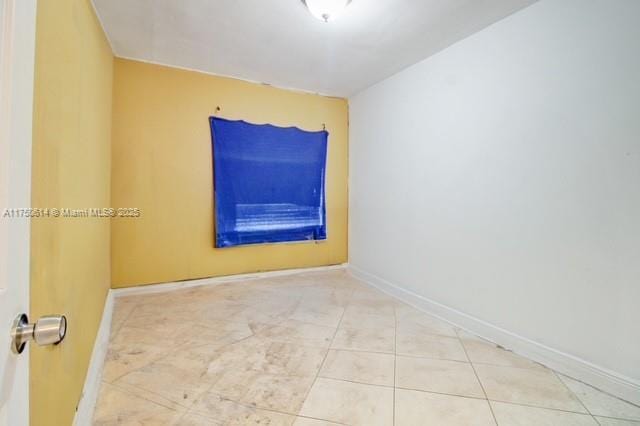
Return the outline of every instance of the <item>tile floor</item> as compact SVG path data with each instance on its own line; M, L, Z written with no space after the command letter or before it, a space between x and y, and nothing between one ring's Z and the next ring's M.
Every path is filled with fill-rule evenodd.
M94 417L94 425L280 425L315 426L339 424L356 425L458 425L543 426L547 425L640 426L640 407L631 405L468 334L364 285L341 270L221 284L150 295L122 297L116 300L109 350L104 368L102 386Z

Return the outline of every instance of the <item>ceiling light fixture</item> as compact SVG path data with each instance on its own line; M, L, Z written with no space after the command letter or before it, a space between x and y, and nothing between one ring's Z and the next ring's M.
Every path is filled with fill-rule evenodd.
M351 0L301 0L303 2L314 17L325 22L328 22L338 17L351 2Z

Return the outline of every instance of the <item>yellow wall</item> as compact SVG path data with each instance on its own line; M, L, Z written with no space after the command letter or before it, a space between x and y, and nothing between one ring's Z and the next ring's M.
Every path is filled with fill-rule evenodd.
M105 207L110 205L112 80L113 56L89 0L39 0L37 18L32 188L32 203L34 207L66 207L70 208ZM66 426L71 424L82 390L88 365L110 282L110 222L103 219L33 219L31 243L31 302L30 315L34 318L51 313L64 313L68 316L69 332L63 344L53 347L31 345L30 400L31 425Z
M112 226L112 271L113 287L118 287L248 272L336 264L347 261L348 155L348 105L346 100L294 92L236 80L126 60L116 59L114 70L112 186L112 204L116 207L137 207L142 209L142 217L138 219L114 219ZM328 238L327 242L271 245L214 249L211 143L208 117L214 114L216 106L223 108L220 115L226 118L319 130L324 122L330 134L327 181L327 204Z

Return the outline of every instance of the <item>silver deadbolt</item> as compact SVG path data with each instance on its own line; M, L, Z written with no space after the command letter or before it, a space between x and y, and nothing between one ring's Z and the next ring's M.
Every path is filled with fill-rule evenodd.
M67 329L67 324L66 317L61 315L50 315L41 317L36 323L29 323L28 316L24 313L17 316L15 320L11 331L12 343L12 350L18 354L22 353L28 341L33 340L40 346L56 344L60 343L65 337Z

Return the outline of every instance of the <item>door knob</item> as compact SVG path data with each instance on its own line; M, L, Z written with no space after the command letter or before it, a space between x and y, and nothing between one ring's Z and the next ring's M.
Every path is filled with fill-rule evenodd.
M53 315L43 316L34 323L29 323L28 316L24 313L17 316L15 320L11 331L12 343L12 350L18 354L22 353L28 341L33 340L40 346L49 345L54 345L60 343L65 337L67 329L67 324L66 317L62 315Z

